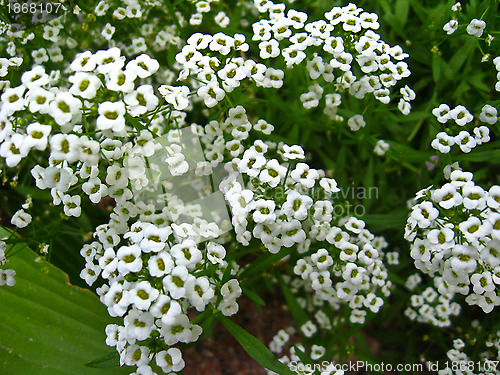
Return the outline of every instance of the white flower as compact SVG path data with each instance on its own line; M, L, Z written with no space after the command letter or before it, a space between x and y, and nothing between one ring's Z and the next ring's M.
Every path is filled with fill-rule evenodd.
M427 238L431 244L433 244L435 248L446 249L450 248L455 245L454 240L455 235L453 230L447 223L447 226L437 229L433 229L427 232Z
M493 292L495 289L495 284L494 284L492 279L491 272L487 271L483 271L482 273L478 274L473 274L471 277L471 283L473 284L473 288L474 292L478 294L482 294L485 292Z
M373 91L373 94L376 99L385 104L388 104L390 101L390 93L389 89L384 88L377 90ZM382 80L382 83L387 86L389 82L393 82L395 85L395 81L396 82L392 76L393 75L385 75L386 77L382 79L382 75L383 77L384 75L383 73L381 76ZM390 81L387 80L387 78L390 78Z
M451 183L447 183L440 188L432 192L432 197L433 201L439 204L442 208L449 209L452 207L457 206L461 204L463 199L461 195L457 190Z
M81 213L81 197L77 195L73 196L68 195L64 195L62 202L64 205L64 212L66 216L72 216L79 217Z
M169 253L165 252L161 252L157 254L150 257L148 261L148 270L151 276L157 277L161 277L165 275L170 273L174 267L174 263Z
M365 310L353 309L350 316L350 322L353 323L357 323L362 324L365 322L365 318L367 314L367 313Z
M206 85L201 86L197 92L198 96L202 99L207 107L212 108L220 101L225 97L225 91L220 88L217 82L211 82Z
M498 118L497 117L497 109L494 107L488 104L486 104L482 109L479 119L482 121L492 125L496 123Z
M168 227L159 228L154 225L148 225L143 232L143 238L140 243L141 250L145 253L153 252L157 253L164 249L166 242L168 238L172 233L172 228Z
M334 179L328 178L321 178L320 182L320 186L328 193L332 194L333 193L339 192L341 190L337 187L337 183Z
M81 271L80 276L86 283L90 286L97 280L98 276L101 271L101 269L98 265L94 264L91 262L86 262L85 268Z
M287 194L287 198L285 202L282 206L283 211L289 218L293 218L299 220L304 220L308 215L308 210L312 207L313 201L309 196L301 194L294 189Z
M212 41L209 44L209 48L211 51L215 51L219 52L224 55L227 55L231 50L231 49L234 45L234 38L231 37L220 32L213 35Z
M384 303L383 299L377 296L373 293L369 293L366 297L363 302L364 306L368 308L374 313L378 313L378 312L380 308L383 304Z
M326 52L333 54L336 54L344 52L343 38L339 37L329 37L324 41L323 48Z
M473 36L480 37L482 36L484 29L486 25L485 21L480 20L476 19L473 19L469 24L467 27L467 33Z
M145 311L149 310L151 303L155 301L159 295L159 290L155 289L151 285L148 281L140 281L129 291L129 295L130 301L137 309Z
M374 150L375 153L381 156L385 154L390 147L390 144L383 140L378 140Z
M134 82L137 77L136 73L130 70L123 71L117 68L117 70L113 70L109 72L106 76L106 88L113 91L120 91L124 93L129 93L133 91L135 86L134 87Z
M169 293L170 297L176 300L187 296L188 291L192 290L195 279L193 275L189 274L188 269L184 266L177 266L172 270L171 274L167 275L163 280L163 285L165 292Z
M120 56L122 51L117 47L113 47L107 50L101 50L97 51L94 55L94 60L97 65L97 72L104 74L108 73L114 70L119 70L124 66L125 60L125 56Z
M188 96L190 92L189 88L186 86L177 86L163 85L158 88L160 93L165 99L168 103L172 104L173 108L180 111L186 109L189 105L189 101Z
M173 257L175 261L176 266L185 266L189 270L193 269L201 262L202 258L202 254L200 250L196 246L196 242L193 240L184 240L182 243L172 246L170 252Z
M451 146L455 144L455 140L454 137L450 136L446 133L445 132L441 132L437 134L435 139L431 142L431 146L442 153L449 153L451 148Z
M258 131L260 131L265 134L268 135L274 130L274 126L268 123L264 120L263 119L259 119L254 125L253 128Z
M184 360L182 359L182 355L181 351L177 348L171 348L167 350L168 351L163 350L156 354L155 359L156 357L156 364L161 367L164 373L179 372L184 368L185 364Z
M0 286L4 286L5 285L10 286L14 286L16 282L15 277L16 273L14 270L10 269L0 269Z
M50 115L53 117L57 124L62 126L70 123L74 120L78 120L81 116L80 108L82 104L80 100L76 98L69 92L64 92L60 91L50 103Z
M136 90L135 90L125 95L124 98L125 103L129 106L128 110L131 115L135 117L142 115L149 111L153 110L158 105L159 101L158 97L154 93L152 85L140 85Z
M257 177L261 172L262 167L266 164L266 158L260 153L252 149L248 149L244 152L243 157L239 163L238 162L238 167L239 171L253 177Z
M450 110L450 107L446 104L442 104L438 107L433 109L432 113L437 119L440 123L446 123L450 118L449 114Z
M224 247L220 244L213 242L209 242L206 247L207 253L207 257L213 265L214 264L222 264L224 263L224 259L226 255L226 251Z
M16 212L13 216L11 220L12 224L19 228L23 228L27 226L27 225L31 223L32 218L30 214L21 209Z
M302 227L301 222L295 219L290 220L292 221L287 222L283 222L280 229L282 236L281 240L283 245L288 248L293 246L295 243L299 243L303 242L306 238L306 234Z
M458 28L458 21L454 19L452 19L443 26L443 30L447 32L448 35L453 34Z
M400 93L403 95L403 99L406 101L411 101L415 99L416 95L414 91L406 85L406 86L400 89Z
M364 12L358 17L360 18L361 26L362 28L366 29L370 28L375 30L379 28L378 17L377 13L372 13Z
M451 8L452 11L456 12L460 12L462 9L461 3L460 2L456 2Z
M365 226L365 222L361 220L354 217L350 217L346 224L345 223L345 228L350 231L355 233L358 234L363 230Z
M455 142L460 148L463 152L468 153L477 145L477 142L474 137L473 137L466 131L461 131L459 134L454 137Z
M6 139L0 146L0 156L5 158L5 162L8 167L15 167L22 159L28 155L30 146L30 143L25 141L30 138L22 134L13 134L10 138Z
M256 223L271 223L275 222L276 218L276 214L274 212L276 206L273 200L260 199L256 201L255 207L255 211L253 213L253 218Z
M97 92L101 85L101 82L98 77L93 74L85 72L77 72L68 78L67 80L73 84L69 91L75 96L79 96L86 99L90 99L94 98Z
M331 257L326 249L319 249L316 253L311 256L311 260L314 264L319 270L325 270L333 264L333 258Z
M305 157L304 151L301 147L297 145L291 146L284 144L283 147L283 155L282 155L285 160L304 159Z
M398 104L398 108L403 115L408 115L410 112L411 108L411 104L402 98L399 102Z
M154 318L150 312L141 311L136 309L131 309L128 313L124 320L125 328L127 339L136 339L141 341L147 339L151 332L154 325Z
M317 328L315 324L311 321L307 321L304 325L301 326L301 330L307 338L308 337L312 337L313 334L317 332Z
M478 254L477 249L471 246L467 246L456 244L452 249L452 255L450 263L452 268L456 273L461 274L464 272L469 274L473 272L476 268L477 263L476 259Z
M267 68L265 72L265 76L261 83L263 87L270 88L281 88L283 84L284 73L282 70L278 69L271 68Z
M143 263L141 256L141 248L137 245L132 245L130 246L123 246L119 248L117 252L118 264L118 270L120 274L125 275L131 272L139 272L142 268Z
M348 123L349 126L352 131L356 131L365 126L366 124L362 115L358 114L349 118Z
M303 186L307 188L312 188L315 184L316 181L319 177L319 173L317 170L310 168L307 164L303 163L297 163L295 169L291 171L290 176L292 180L299 183Z
M141 54L141 55L130 61L126 66L126 70L134 72L139 78L146 78L157 72L159 68L159 65L158 61L152 58L145 54Z
M99 116L97 117L96 124L97 129L102 130L106 130L110 129L116 132L122 131L125 127L125 106L123 102L110 102L108 101L100 103L98 108Z
M456 123L460 126L463 126L473 120L473 117L465 107L461 105L459 105L453 109L448 112L448 114L449 118L454 119Z
M76 57L70 66L70 69L74 71L84 71L89 72L93 71L96 67L96 61L94 56L90 51L86 51L76 55Z
M117 29L108 22L104 27L101 33L101 34L106 40L110 40L113 36L113 35L115 31Z
M237 313L239 309L239 306L235 299L223 299L217 307L219 311L220 311L226 316L231 316Z

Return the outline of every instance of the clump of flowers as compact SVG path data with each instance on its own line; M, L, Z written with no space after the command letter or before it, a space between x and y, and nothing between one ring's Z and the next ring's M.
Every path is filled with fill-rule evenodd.
M479 116L479 120L486 125L477 126L476 121L473 128L469 128L466 124L473 123L474 117L463 105L459 105L452 109L446 104L441 104L440 106L433 109L432 113L436 118L438 122L446 126L445 130L438 133L435 139L431 142L431 146L442 153L449 153L453 145L457 145L463 153L468 153L477 146L490 141L490 126L496 124L498 120L497 113L497 109L493 106L488 104L484 105ZM455 122L451 125L447 123L451 120Z
M417 202L413 207L406 228L405 238L412 243L410 256L414 259L416 268L431 276L440 278L437 288L440 294L459 293L465 295L467 304L480 306L487 314L500 304L500 297L496 294L497 286L500 282L499 274L500 270L499 242L500 218L499 206L500 198L500 187L494 185L487 191L474 183L472 173L455 170L450 175L450 182L437 189L429 188L419 192L416 197Z
M5 285L10 286L14 286L16 282L15 277L16 273L15 270L11 269L0 269L0 286L4 286ZM4 241L0 241L0 265L5 265L8 261L6 257L7 246L5 242Z
M114 36L117 29L132 24L160 4L156 1L108 3L100 0L86 22L107 22L104 28L89 34L107 48L78 53L69 65L48 72L48 66L57 67L65 50L75 50L76 40L61 38L64 27L58 20L44 26L42 38L49 46L36 49L25 59L36 63L20 75L20 82L12 87L5 82L0 99L0 155L9 169L27 165L38 189L50 191L53 205L60 205L66 217L80 217L87 204L110 202L109 221L94 228L90 241L80 249L86 264L79 276L89 285L104 282L96 291L111 317L120 317L120 324L108 324L106 344L116 348L122 365L137 366L137 374L152 373L151 363L156 363L165 373L180 372L185 366L180 346L199 340L205 317L231 316L239 312L238 299L251 281L252 263L244 255L276 258L285 271L283 285L292 289L301 307L315 318L301 323L299 329L307 339L314 339L319 330L332 334L332 328L347 322L362 324L372 315L379 312L392 287L385 263L397 264L397 255L384 253L388 245L384 238L373 235L362 219L334 211L337 182L330 173L314 168L302 146L285 142L273 132L277 125L267 121L257 107L232 103L238 91L282 88L292 71L305 73L307 90L293 99L312 112L324 99L326 116L337 121L344 121L338 113L349 116L346 124L354 132L366 127L365 113L339 107L348 95L360 100L370 95L387 105L398 82L410 74L402 47L386 44L374 30L379 29L378 16L352 4L331 9L320 20L308 22L308 14L268 1L256 1L245 10L257 9L261 19L252 24L251 39L240 33L231 35L194 33L184 41L178 37L178 28L188 23L178 11L171 14L174 24L160 30L161 21L141 25L139 34ZM232 21L214 3L198 1L188 5L197 9L188 22L197 26L211 12L219 11L213 20L223 29ZM32 224L32 201L26 201L10 220L19 230ZM13 57L19 47L41 33L6 31L4 37L16 39L7 52ZM408 115L415 94L407 85L400 89L399 111ZM145 51L170 49L176 52L168 69ZM308 354L312 361L328 358L327 345L313 345ZM13 58L0 60L0 76L4 77L23 60ZM15 283L13 270L0 271L0 285ZM382 156L390 146L386 141L378 141L374 152ZM305 347L297 345L289 358L296 360ZM5 263L5 247L0 241L0 262ZM279 352L280 343L275 339L273 351ZM346 313L334 319L331 312ZM189 131L194 143L184 138ZM326 373L341 374L330 368ZM193 195L186 199L188 188Z

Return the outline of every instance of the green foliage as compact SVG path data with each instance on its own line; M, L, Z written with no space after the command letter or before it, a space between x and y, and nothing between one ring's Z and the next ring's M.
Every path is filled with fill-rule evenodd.
M61 375L71 374L80 375L95 375L97 370L84 365L110 351L105 342L105 326L113 322L105 308L91 291L71 285L63 272L49 263L42 261L36 262L37 254L24 245L19 244L14 247L15 256L10 257L9 266L16 270L16 286L0 288L0 298L2 306L0 310L0 373L7 375L39 374ZM107 374L127 374L131 372L125 368L106 369ZM10 234L7 230L0 228L0 237Z
M244 329L225 317L221 316L220 320L228 330L236 339L250 356L266 369L273 371L281 375L290 375L294 374L288 367L277 360L272 352L259 340Z

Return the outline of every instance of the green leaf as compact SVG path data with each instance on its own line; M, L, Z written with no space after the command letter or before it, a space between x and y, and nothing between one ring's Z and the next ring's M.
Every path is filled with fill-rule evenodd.
M396 15L401 26L402 27L404 27L406 23L408 16L410 4L410 0L399 0L396 2L395 11L395 15Z
M70 285L66 274L51 264L43 261L35 262L37 254L23 244L16 244L9 259L8 267L16 270L16 284L11 287L0 287L0 301L2 301L0 312L0 374L5 375L96 375L97 371L84 365L111 350L105 343L105 326L113 321L96 295L89 290ZM113 368L106 371L106 375L129 374L131 369L123 368ZM0 238L10 235L8 231L0 226Z
M289 367L277 360L274 355L262 342L239 326L224 316L220 316L220 320L226 328L235 338L250 356L266 369L273 371L281 375L294 375L295 373L291 371Z
M243 287L242 290L243 294L244 294L253 300L257 305L261 306L265 306L266 304L264 300L254 291L250 289Z
M298 302L296 298L288 287L280 274L277 275L288 306L296 322L299 327L305 324L309 319L308 315L302 308Z
M421 4L420 0L411 0L411 6L416 15L418 16L421 22L427 21L427 11L425 7Z
M458 51L457 50L450 60L448 64L450 71L452 77L456 75L468 57L470 56L472 51L476 45L477 42L475 37L470 37L466 41Z
M435 53L433 54L432 55L432 74L434 82L437 83L439 80L441 76L441 70L442 60L440 56L436 53Z
M100 368L107 368L116 367L120 365L119 360L119 355L117 351L114 351L100 358L94 360L86 364L87 367Z
M466 161L479 162L494 161L499 159L500 157L500 150L490 150L488 151L474 152L470 154L460 155L458 155L454 158L458 161Z
M273 265L286 256L291 253L291 248L283 248L276 254L272 254L267 252L262 255L260 255L258 259L242 271L240 278L244 279L260 271L265 272Z
M427 161L435 153L416 150L411 147L401 144L395 142L389 141L391 153L394 156L399 160L414 162L418 162Z
M291 130L288 134L288 138L290 143L293 144L297 144L299 141L299 135L300 127L299 123L295 123L297 124L294 124Z
M389 229L399 229L403 230L406 224L408 216L408 210L402 209L393 212L389 214L366 214L361 218L369 225L371 229L378 231Z

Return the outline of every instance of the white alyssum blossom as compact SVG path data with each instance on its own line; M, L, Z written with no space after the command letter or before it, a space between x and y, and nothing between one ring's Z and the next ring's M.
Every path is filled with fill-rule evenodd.
M359 114L357 115L355 115L348 120L348 124L349 126L352 131L356 131L362 128L362 127L366 126L366 123L363 116Z
M454 33L458 28L458 21L454 19L452 19L443 26L443 30L447 32L448 35L450 35Z
M472 19L467 28L467 33L472 36L481 37L486 26L486 25L485 21L480 20L476 19Z

